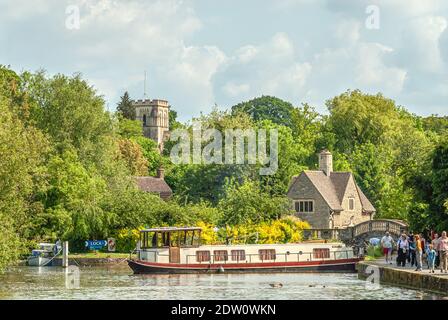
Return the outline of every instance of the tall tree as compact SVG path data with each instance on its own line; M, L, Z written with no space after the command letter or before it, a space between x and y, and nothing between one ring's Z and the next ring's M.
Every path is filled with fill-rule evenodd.
M133 107L132 101L130 97L128 92L126 91L121 98L121 99L117 106L117 112L123 116L125 118L131 120L135 120L136 118L136 113L134 105Z

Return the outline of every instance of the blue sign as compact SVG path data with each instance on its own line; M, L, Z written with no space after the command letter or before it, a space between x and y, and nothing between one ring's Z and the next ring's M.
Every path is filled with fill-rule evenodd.
M87 247L91 250L99 250L108 245L106 240L88 240L90 241L85 241L85 247Z

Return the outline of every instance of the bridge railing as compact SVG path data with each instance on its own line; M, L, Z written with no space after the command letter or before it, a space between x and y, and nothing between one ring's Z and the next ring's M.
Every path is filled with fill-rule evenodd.
M370 220L351 227L340 229L313 229L303 230L303 240L313 240L317 239L326 240L332 240L334 239L342 241L348 241L358 237L364 234L373 233L384 233L387 231L394 235L399 235L407 231L407 225L401 221L389 220Z

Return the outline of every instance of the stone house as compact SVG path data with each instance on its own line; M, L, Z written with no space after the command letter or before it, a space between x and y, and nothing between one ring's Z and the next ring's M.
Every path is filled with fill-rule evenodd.
M164 170L161 168L157 170L157 176L155 177L150 176L144 177L134 177L138 188L142 191L155 194L159 196L164 200L167 200L171 198L173 194L172 190L169 186L164 179Z
M357 184L351 172L333 172L332 155L329 151L323 150L319 155L319 171L304 171L299 175L292 178L287 195L291 201L297 216L310 224L312 228L321 229L346 228L372 219L376 212L376 210Z

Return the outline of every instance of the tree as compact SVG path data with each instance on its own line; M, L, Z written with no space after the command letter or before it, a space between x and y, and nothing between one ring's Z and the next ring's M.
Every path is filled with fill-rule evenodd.
M275 97L267 96L261 96L263 97L256 98L247 102L243 102L233 106L231 110L233 115L235 115L242 112L247 114L255 121L265 120L269 120L277 124L286 126L292 128L293 126L293 119L294 107L291 103L287 102Z
M121 98L120 102L117 105L117 112L123 117L129 120L135 120L136 118L136 111L131 99L127 91L126 91Z
M139 144L131 140L127 139L120 139L118 142L118 147L120 151L120 157L125 163L131 175L138 176L148 176L148 162L143 155L142 149Z
M131 140L137 143L140 147L142 151L143 156L147 161L148 173L153 176L157 173L157 169L158 169L162 166L167 165L167 160L162 157L158 148L157 143L153 140L142 136L131 138Z
M433 214L433 225L444 229L448 228L448 211L445 205L448 198L448 136L445 136L439 145L435 148L432 159L432 191L433 189L432 197L431 210Z
M52 141L55 151L61 154L66 150L75 148L81 161L86 164L99 162L103 156L113 134L112 120L104 107L105 103L102 97L97 95L96 90L77 74L71 77L58 74L48 79L44 71L33 74L25 72L22 76L24 84L31 106L31 117L37 128L48 135Z
M118 133L121 137L129 139L133 138L142 137L143 135L143 129L141 124L139 121L131 120L124 118L120 118L118 122Z
M45 187L45 171L43 167L43 163L48 151L48 142L42 133L32 127L26 128L17 116L10 109L10 102L5 98L0 88L0 271L8 264L16 260L28 244L26 238L33 223L31 215L32 208L36 201L32 194Z
M284 215L290 214L291 210L288 199L285 196L281 197L272 197L268 194L261 191L258 185L252 181L246 181L240 185L230 181L227 186L226 192L226 196L219 202L218 207L223 213L223 217L221 223L223 225L239 225L251 223L258 223L280 218Z

